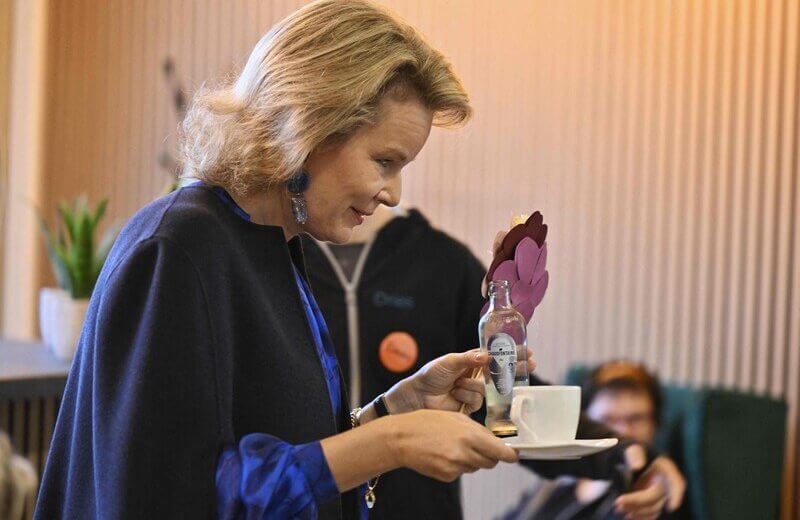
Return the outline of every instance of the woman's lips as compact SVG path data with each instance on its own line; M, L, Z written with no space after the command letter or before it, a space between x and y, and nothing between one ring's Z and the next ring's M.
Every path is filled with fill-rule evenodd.
M364 214L361 213L357 210L351 207L350 209L352 212L355 218L357 224L355 225L359 225L363 223L364 219Z
M350 209L353 213L357 223L357 225L359 225L363 223L365 217L369 216L373 213L368 213L360 211L355 208L351 207Z

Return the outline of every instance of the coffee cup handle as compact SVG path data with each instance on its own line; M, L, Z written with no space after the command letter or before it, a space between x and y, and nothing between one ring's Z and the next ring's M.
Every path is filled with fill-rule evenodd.
M533 442L537 442L537 436L522 420L522 408L527 399L533 401L533 397L529 395L525 396L518 395L513 397L510 410L510 418L517 428L519 438L526 437ZM525 435L519 435L524 431Z

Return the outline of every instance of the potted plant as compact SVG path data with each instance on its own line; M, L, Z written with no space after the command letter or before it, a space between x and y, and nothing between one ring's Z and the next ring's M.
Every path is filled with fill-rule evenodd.
M61 359L69 360L74 356L91 294L116 236L116 228L108 229L98 246L95 239L98 226L106 211L108 199L102 200L93 211L88 207L86 195L77 197L72 207L63 202L59 203L58 212L59 221L53 234L43 217L39 215L40 226L52 268L59 288L43 288L40 293L39 312L41 334L46 345Z

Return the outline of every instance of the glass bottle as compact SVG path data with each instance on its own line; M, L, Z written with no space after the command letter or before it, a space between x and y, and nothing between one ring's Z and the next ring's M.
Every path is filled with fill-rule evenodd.
M529 386L529 379L527 367L527 343L525 318L511 305L509 285L507 281L494 281L489 284L489 307L487 312L480 320L478 325L481 351L488 352L490 359L488 367L484 368L484 380L486 387L486 402L487 408L486 425L495 435L502 436L516 435L516 428L509 416L513 386Z

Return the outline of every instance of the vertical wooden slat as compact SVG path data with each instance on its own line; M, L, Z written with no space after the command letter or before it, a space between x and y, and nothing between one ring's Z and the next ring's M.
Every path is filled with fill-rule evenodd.
M159 68L155 59L155 53L152 49L156 41L157 18L153 12L153 0L144 0L139 3L137 23L143 28L142 37L138 44L137 52L141 55L140 68L147 73L138 90L138 98L137 123L139 127L139 133L136 146L142 151L137 155L138 159L135 169L135 192L137 200L147 200L155 196L149 192L153 184L149 174L157 168L154 158L157 153L151 138L154 131L153 124L156 117L156 112L154 104L155 95L153 78L159 76Z
M21 399L11 402L11 411L9 431L12 446L15 452L20 453L24 453L25 433L25 409L26 401Z
M10 401L6 399L0 399L0 431L9 432L10 414Z
M675 282L679 284L680 292L675 319L675 344L680 345L676 362L676 375L681 380L692 380L698 367L696 363L692 363L693 351L704 348L694 342L692 329L696 318L694 314L697 292L700 288L700 265L698 260L706 246L703 242L701 225L703 221L699 214L704 187L702 169L698 167L698 158L703 141L700 131L703 114L702 88L705 84L705 66L706 48L709 32L705 29L705 2L695 2L690 5L686 15L689 28L688 44L687 85L688 96L681 140L680 159L676 160L681 178L678 196L680 203L676 214L681 216L676 223L679 239L675 242L676 248L677 276ZM685 250L684 244L694 244L689 250ZM690 265L694 268L686 272L686 265Z
M718 0L716 4L721 14L722 35L721 54L718 61L721 65L718 106L720 116L713 135L717 136L713 148L712 174L717 187L714 191L715 202L717 211L712 217L717 223L713 233L716 246L713 259L709 259L714 275L712 304L714 314L708 337L708 344L718 346L710 349L710 360L709 380L718 382L722 381L726 362L728 340L727 329L731 275L731 236L733 228L731 220L732 171L730 158L734 133L730 131L735 117L732 101L736 91L736 50L737 46L735 8L725 8L724 4Z
M644 113L646 125L644 132L646 138L643 145L647 155L640 174L646 176L645 189L641 196L643 204L652 211L653 201L660 200L661 174L660 163L661 149L660 144L663 133L664 110L667 79L665 54L661 42L664 38L664 32L670 28L669 20L664 15L664 2L649 10L647 26L648 30L648 61L653 64L645 82L646 94L649 98L649 106ZM645 235L644 246L646 254L638 274L642 280L641 284L639 304L642 309L639 319L642 325L639 340L641 344L642 354L641 358L651 366L655 366L656 353L662 348L656 332L657 324L660 319L657 313L659 282L657 277L647 277L659 269L661 255L657 254L656 240L659 210L656 214L645 219Z
M0 225L4 225L6 218L6 206L5 201L8 194L8 158L9 154L8 145L9 134L10 94L11 48L12 37L11 33L13 16L12 10L13 2L1 2L0 7L0 55L0 202ZM3 260L5 256L4 247L4 241L0 241L0 272L4 272L3 265ZM0 274L0 294L3 294L3 276Z
M752 3L748 1L734 4L737 8L737 25L740 29L738 35L741 46L737 49L737 89L734 102L736 115L735 128L735 141L732 146L733 157L731 161L731 167L734 173L734 185L731 216L732 228L730 238L732 247L729 258L732 268L730 284L728 324L731 347L728 352L725 383L732 386L741 380L741 367L744 354L742 325L744 318L741 311L745 297L743 267L746 257L746 248L743 244L746 238L746 205L746 189L743 185L745 181L747 158L745 152L748 146L747 131L749 115L747 96L753 86L749 80L752 57L750 41L753 20Z
M750 359L749 384L752 389L763 393L766 382L759 374L765 375L762 370L765 360L761 358L764 351L761 332L767 332L768 326L762 323L761 318L767 309L767 304L762 298L764 283L770 279L764 269L769 263L771 249L768 245L771 231L764 228L770 222L765 209L765 199L770 187L771 176L766 158L771 140L769 129L769 112L768 103L776 97L765 94L771 91L769 87L769 65L774 55L770 52L770 35L777 34L772 29L772 19L770 9L777 2L770 2L761 5L764 29L761 38L761 61L758 73L760 89L756 94L759 131L756 135L757 147L753 162L754 170L750 176L754 184L751 188L756 200L754 214L756 216L754 229L753 260L750 266L753 290L750 340L752 351Z
M60 404L60 399L57 397L48 397L44 399L42 419L42 447L43 445L42 461L46 461L48 455L53 433ZM42 472L44 468L42 464ZM40 476L42 473L40 470Z
M611 259L614 250L618 251L606 293L612 295L610 308L616 309L611 325L609 340L611 357L617 358L625 355L627 348L622 342L624 326L627 322L625 302L626 292L629 285L629 259L632 249L628 214L631 202L626 196L629 183L627 178L626 165L631 148L627 142L628 134L628 107L632 104L635 82L630 75L629 70L635 48L629 41L633 36L632 9L626 6L626 2L616 2L615 9L619 24L615 31L615 45L616 49L614 79L612 88L616 95L612 108L614 113L611 154L614 185L613 196L609 199L610 209L610 218L619 225L618 231L610 238L608 251Z
M586 254L582 247L577 246L583 242L582 238L585 226L585 219L571 217L576 213L582 212L587 198L586 184L584 177L587 166L586 155L590 143L588 127L592 124L588 119L589 115L592 69L590 37L588 36L595 25L586 21L593 19L591 12L582 12L580 17L576 15L582 10L578 2L573 0L570 19L578 20L578 33L585 36L574 38L577 56L574 74L577 87L575 91L576 101L573 105L575 112L572 123L576 141L574 147L574 169L572 182L567 188L578 202L567 218L569 225L564 234L574 245L571 252L565 252L569 268L567 278L564 282L568 292L564 295L568 303L568 311L563 320L561 330L565 331L565 339L564 350L571 351L572 356L587 357L587 343L581 332L585 330L587 315L585 311L586 299L576 295L585 295L586 279L583 275L587 270Z
M780 169L781 153L781 120L785 75L784 67L786 15L783 2L770 2L770 18L773 29L769 49L770 63L766 91L774 94L766 97L766 104L765 108L768 137L762 162L767 177L764 190L762 230L764 237L764 257L761 263L760 273L761 283L761 296L758 306L760 310L758 326L759 336L759 348L757 386L763 393L770 393L772 385L769 379L772 374L773 351L781 349L779 344L775 343L776 301L781 291L777 285L777 280L780 275L779 268L781 243L785 241L781 235L780 215L781 211L781 173Z
M40 443L41 423L41 400L37 397L29 399L29 406L27 412L26 422L27 428L26 441L27 445L24 454L29 460L34 468L39 468L41 461L42 448Z
M791 117L791 139L787 141L789 145L789 171L790 183L788 247L786 309L784 326L787 339L785 349L788 362L784 366L784 379L787 383L783 391L785 397L790 403L788 418L787 445L787 461L784 476L782 519L796 518L800 511L800 452L800 355L800 318L800 270L796 267L800 259L800 240L796 237L800 230L800 184L798 180L800 168L800 81L800 53L797 49L797 45L800 40L800 13L794 1L794 9L793 38L795 58L789 75L793 77L793 109L788 111Z
M586 273L588 280L586 292L580 296L586 298L588 319L584 341L593 348L593 357L603 356L605 352L601 336L600 290L599 285L605 276L602 270L604 266L598 260L602 253L603 228L599 210L604 193L601 188L603 156L603 142L600 132L593 131L590 155L593 160L587 172L586 180L590 187L590 197L587 203L587 215L590 226L587 237L586 247L590 253ZM595 13L598 27L597 38L593 51L593 60L596 70L595 81L596 89L593 94L591 117L595 128L602 128L605 122L604 81L606 76L609 15L605 15L606 2L598 2L598 9ZM547 105L540 97L538 103Z
M645 115L648 109L646 84L648 75L639 73L646 67L646 15L648 11L642 3L635 3L631 19L633 26L632 35L626 46L634 50L634 54L628 62L630 65L626 82L631 84L630 102L627 107L627 124L628 132L625 150L627 160L625 185L627 185L625 203L628 208L625 219L628 226L627 238L623 243L623 247L629 251L628 261L623 268L623 274L626 281L624 316L620 320L625 332L620 338L620 349L629 357L642 358L642 345L637 342L641 325L639 290L641 283L640 275L644 259L642 246L646 240L641 220L644 183L642 168L644 156L644 132L649 114Z
M723 21L723 9L719 2L712 1L708 3L707 25L710 29L708 45L705 52L708 56L707 73L703 95L706 117L701 133L703 148L697 159L697 163L702 172L704 183L702 204L704 211L701 223L703 229L702 240L707 245L706 254L699 257L696 269L701 272L699 281L703 286L703 291L698 291L691 340L694 345L694 361L697 365L693 378L696 383L711 380L713 353L720 349L711 348L714 343L713 335L716 330L718 303L716 288L720 278L719 273L723 270L717 268L719 257L719 244L724 231L714 229L714 223L721 227L724 223L717 220L723 197L721 192L722 178L718 169L720 142L715 140L712 136L719 135L724 105L715 101L718 92L725 92L722 88L722 71L724 54L722 50L725 34L725 27Z
M713 222L711 200L716 198L716 193L712 191L712 181L716 176L708 170L707 165L711 155L709 151L714 113L714 104L708 101L716 86L714 72L715 46L719 29L708 1L700 2L695 12L696 28L699 39L697 70L694 76L697 100L696 116L693 124L694 138L688 168L696 173L694 179L688 183L695 186L693 197L693 217L686 221L697 223L688 227L694 231L694 239L689 239L686 243L695 243L691 263L694 267L691 272L689 290L689 304L685 317L688 324L683 341L690 346L685 355L687 378L694 382L704 381L708 348L701 328L708 318L708 302L706 298L711 280L711 272L705 259L710 257L714 245L709 230Z
M755 1L749 2L751 31L747 54L748 62L749 87L746 92L747 103L744 132L746 137L744 145L742 189L740 203L740 226L738 230L742 237L740 253L741 267L739 282L742 287L742 298L739 302L738 325L738 334L740 353L736 384L742 389L752 389L752 372L754 368L755 350L753 343L753 324L755 296L755 279L754 266L756 262L757 250L756 222L758 218L758 147L760 143L761 131L759 108L762 86L759 76L763 59L762 49L764 36L763 3Z
M663 325L659 330L658 336L663 346L658 365L668 378L677 378L680 352L688 347L677 342L680 327L679 318L682 308L681 294L685 278L678 269L686 257L682 250L681 225L684 219L685 201L681 191L684 186L683 179L686 173L681 167L681 154L684 144L683 136L687 133L686 123L687 119L686 110L688 103L686 62L690 59L688 53L691 40L689 31L688 14L689 5L683 2L670 2L670 15L673 28L669 51L670 73L667 80L672 82L667 104L667 130L665 134L663 172L664 189L660 203L666 206L661 208L665 215L662 221L661 252L666 262L666 267L661 273L661 291L658 296L661 306L659 320Z

